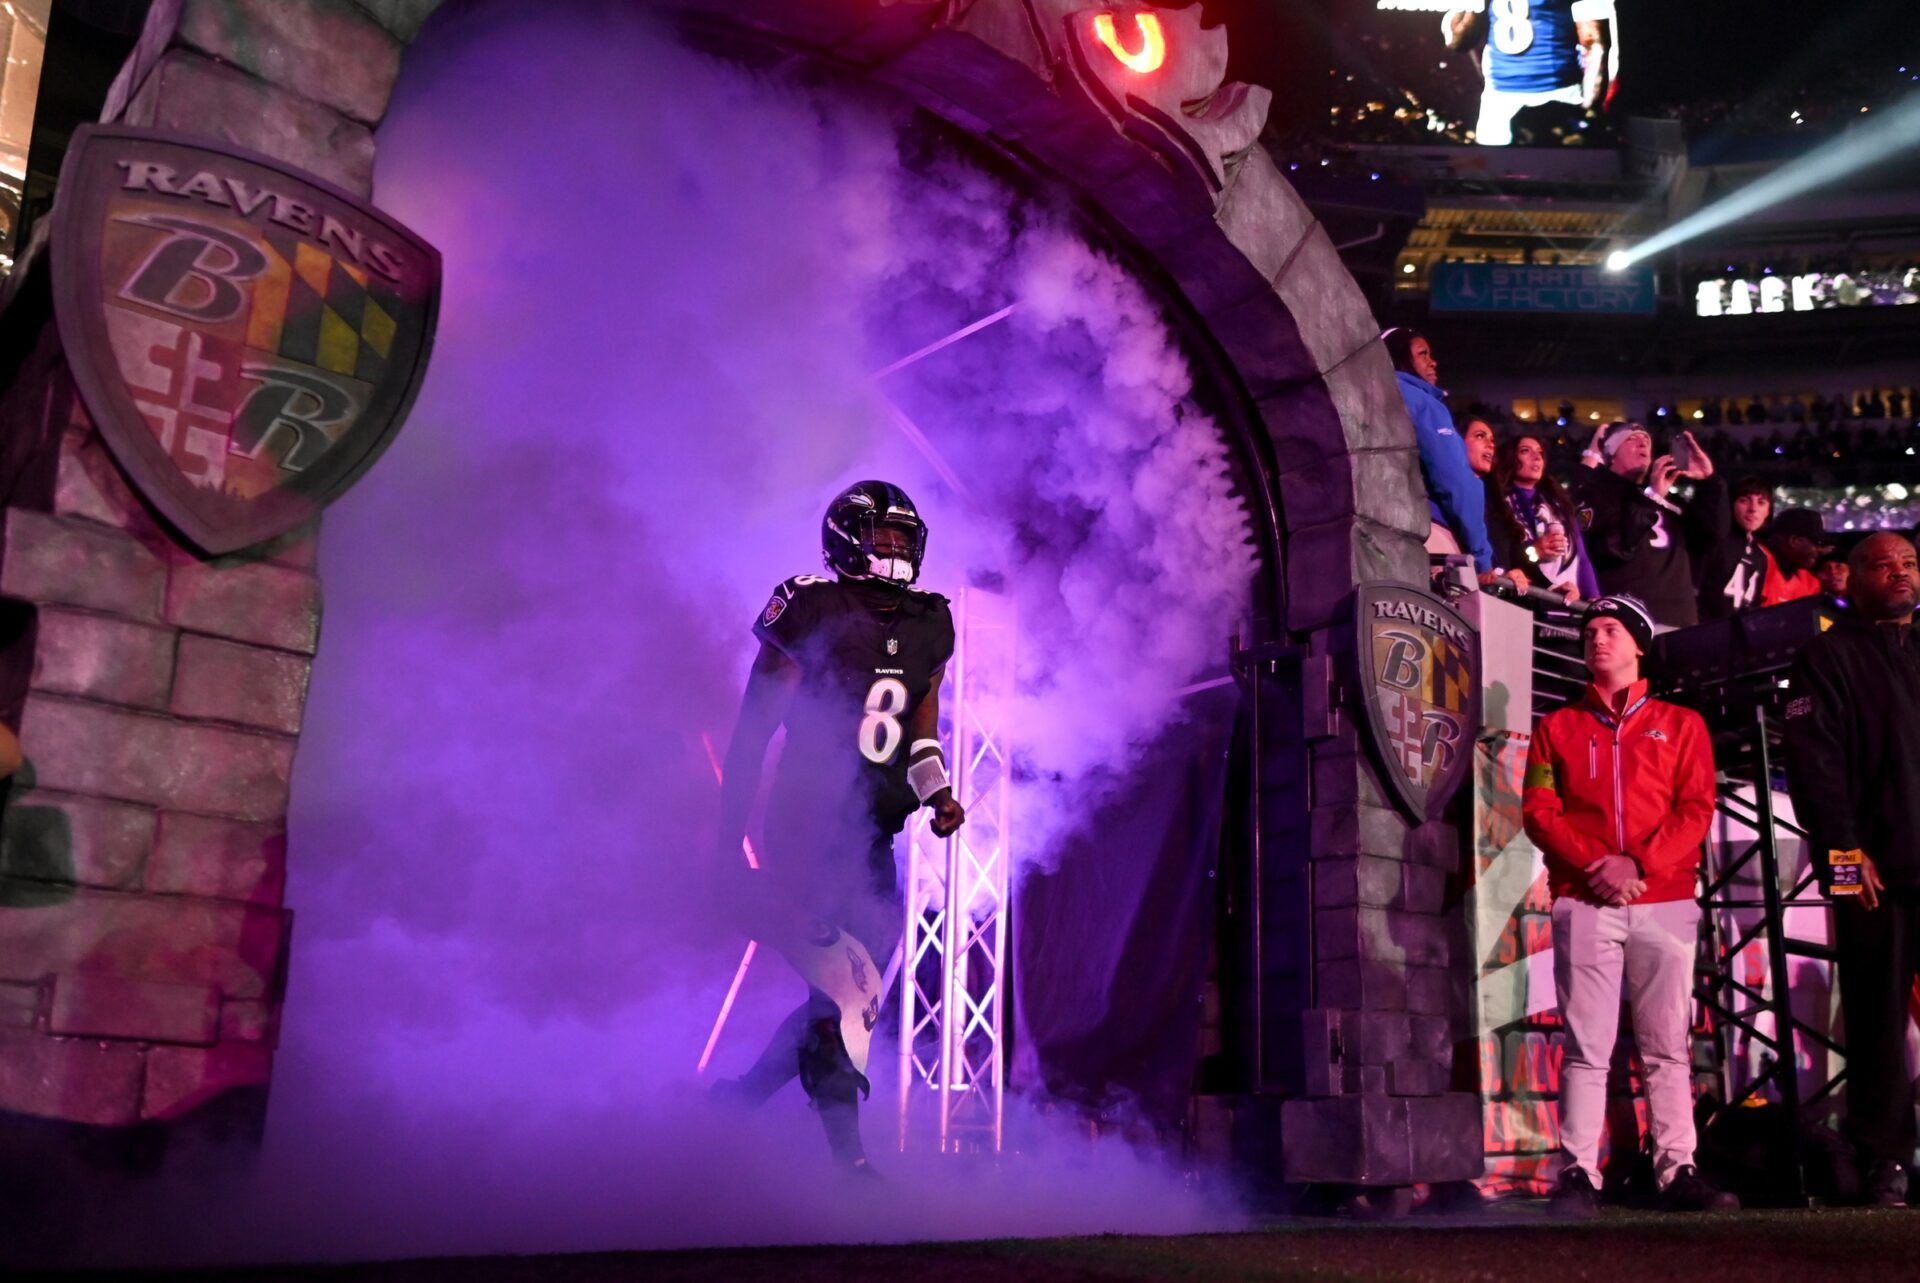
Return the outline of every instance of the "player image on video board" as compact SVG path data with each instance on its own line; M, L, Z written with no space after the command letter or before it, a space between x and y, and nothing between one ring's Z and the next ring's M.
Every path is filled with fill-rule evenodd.
M1560 145L1598 141L1620 70L1619 20L1614 0L1351 0L1336 28L1334 126L1371 141L1448 141L1488 145Z
M1483 83L1474 141L1482 145L1511 145L1515 117L1524 110L1560 105L1594 113L1603 108L1617 68L1618 50L1612 30L1617 24L1612 0L1477 0L1448 10L1443 18L1443 37L1449 49L1476 48Z

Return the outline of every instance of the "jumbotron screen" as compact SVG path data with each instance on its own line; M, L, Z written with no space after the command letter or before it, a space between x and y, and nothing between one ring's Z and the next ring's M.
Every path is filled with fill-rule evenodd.
M1680 120L1689 139L1821 135L1836 132L1920 89L1920 27L1913 0L1852 0L1831 6L1796 0L1743 0L1739 6L1693 0L1326 0L1329 94L1321 108L1326 133L1342 142L1556 147L1615 144L1629 115Z
M1617 0L1336 0L1334 7L1332 87L1328 120L1334 134L1355 141L1411 144L1434 143L1543 146L1612 141L1616 92L1633 52L1623 46Z

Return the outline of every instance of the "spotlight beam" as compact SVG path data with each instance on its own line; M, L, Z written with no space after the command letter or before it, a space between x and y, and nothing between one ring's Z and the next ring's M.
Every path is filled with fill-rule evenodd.
M1912 94L1865 125L1860 126L1669 227L1640 244L1609 257L1608 266L1616 270L1875 165L1920 142L1920 94Z
M1008 317L1017 309L1017 304L1011 304L895 361L870 375L871 379L876 382Z
M896 427L924 456L941 479L971 506L979 507L975 498L925 434L899 406L882 392ZM1019 303L1014 303L969 324L895 361L871 374L869 379L876 385L890 375L1003 320L1017 310Z
M969 505L978 509L978 501L919 426L889 398L884 398L896 427L920 452L943 482Z

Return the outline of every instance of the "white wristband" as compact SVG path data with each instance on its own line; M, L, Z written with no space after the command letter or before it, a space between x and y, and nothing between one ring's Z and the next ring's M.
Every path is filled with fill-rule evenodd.
M933 796L951 785L944 759L937 751L911 762L908 768L908 779L919 801L924 804Z

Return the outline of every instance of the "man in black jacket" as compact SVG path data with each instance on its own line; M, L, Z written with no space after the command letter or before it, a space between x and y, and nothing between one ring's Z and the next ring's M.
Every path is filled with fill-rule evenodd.
M1845 605L1848 599L1848 578L1850 571L1847 557L1837 552L1829 551L1820 556L1814 565L1813 572L1821 587L1822 592L1836 599L1840 604Z
M1669 630L1699 622L1692 548L1706 549L1726 531L1730 521L1724 483L1716 480L1711 461L1690 432L1680 434L1689 460L1683 470L1670 453L1654 458L1652 437L1641 424L1619 423L1607 428L1582 457L1586 467L1577 487L1582 501L1593 513L1584 538L1602 590L1608 596L1631 595L1645 603L1657 624ZM1669 493L1681 477L1700 483L1695 496L1684 508Z
M1920 593L1920 566L1914 545L1898 534L1880 531L1865 540L1851 553L1849 579L1853 609L1805 647L1795 664L1784 726L1788 775L1797 821L1807 832L1822 885L1831 896L1846 1040L1848 1135L1869 1165L1868 1184L1875 1203L1904 1205L1916 1140L1914 1091L1904 1066L1909 995L1920 964L1920 642L1914 637L1913 616ZM1834 893L1830 857L1838 852L1858 858L1860 886L1853 894Z

